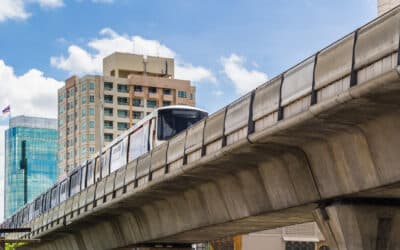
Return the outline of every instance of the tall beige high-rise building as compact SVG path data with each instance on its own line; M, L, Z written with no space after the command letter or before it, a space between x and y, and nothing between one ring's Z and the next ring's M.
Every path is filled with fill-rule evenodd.
M104 129L104 145L110 142L145 116L158 107L172 105L195 105L195 87L191 85L190 81L174 79L174 59L168 58L155 57L124 53L115 53L103 59L103 76L95 75L87 75L80 78L73 76L65 81L65 86L58 90L58 118L59 144L58 161L59 175L62 176L79 164L88 159L98 150L98 139L100 135L100 126L102 122ZM103 101L103 119L100 121L101 97Z

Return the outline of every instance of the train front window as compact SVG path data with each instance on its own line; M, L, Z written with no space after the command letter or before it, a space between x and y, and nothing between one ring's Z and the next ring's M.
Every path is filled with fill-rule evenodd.
M206 112L196 110L178 109L165 109L158 111L158 117L157 140L167 140L182 131L186 129L197 122L201 120L207 116Z

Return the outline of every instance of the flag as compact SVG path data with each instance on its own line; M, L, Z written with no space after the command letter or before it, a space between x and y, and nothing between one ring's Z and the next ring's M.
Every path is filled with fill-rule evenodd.
M8 113L12 110L10 110L10 105L9 105L3 109L2 112L3 115Z

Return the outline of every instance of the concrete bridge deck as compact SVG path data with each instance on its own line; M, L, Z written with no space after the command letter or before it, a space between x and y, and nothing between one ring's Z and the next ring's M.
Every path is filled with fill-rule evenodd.
M333 249L400 249L398 240L399 224L398 200L400 196L400 87L399 64L400 9L395 9L336 42L212 115L204 121L171 139L168 143L154 150L68 200L29 224L34 229L34 233L18 236L26 238L42 238L41 244L29 246L39 249L113 249L151 242L188 243L206 241L233 235L317 220Z

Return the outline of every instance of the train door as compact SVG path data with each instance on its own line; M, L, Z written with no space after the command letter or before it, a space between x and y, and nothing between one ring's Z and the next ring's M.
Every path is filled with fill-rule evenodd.
M87 168L86 164L85 163L81 169L81 190L83 190L87 187L86 184Z
M59 185L56 185L56 186L52 188L51 193L51 203L50 201L51 208L53 208L58 205L59 201Z
M101 178L101 172L99 159L98 155L95 159L94 164L95 181L96 182L98 182Z
M41 196L38 197L40 198L37 198L34 202L34 216L35 218L40 215L41 205Z
M156 142L156 117L155 117L150 120L149 137L149 150L152 150L157 145Z
M129 162L148 152L149 148L149 127L150 123L147 121L140 127L131 134L129 140Z
M29 221L31 221L34 217L34 208L35 202L31 202L33 203L30 203L29 208Z
M71 197L77 193L80 192L80 182L81 184L80 175L80 170L78 170L71 174L70 179L70 191L69 189L70 197Z
M69 181L65 180L64 181L60 183L60 203L61 203L67 199L68 197L68 182Z
M111 150L110 148L105 152L103 153L102 158L103 163L102 165L102 169L101 178L103 178L109 175L110 171L110 154Z
M94 183L94 160L90 160L87 165L87 171L86 182L86 186L88 187Z
M113 172L126 165L127 163L128 137L125 137L123 140L117 143L112 147L111 152L110 172Z

